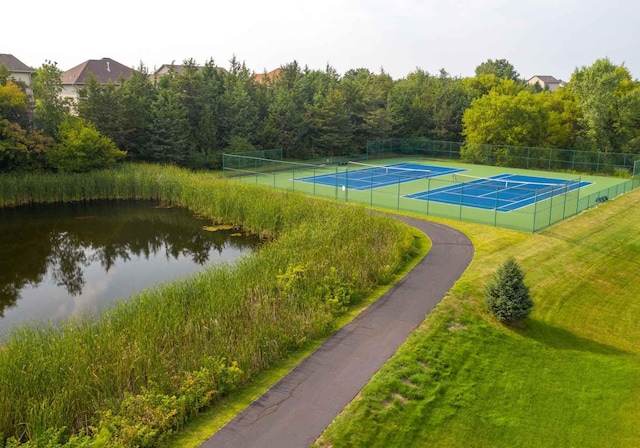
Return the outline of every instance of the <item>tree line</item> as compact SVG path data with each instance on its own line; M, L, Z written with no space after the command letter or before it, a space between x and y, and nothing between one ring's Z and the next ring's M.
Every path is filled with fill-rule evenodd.
M256 80L255 74L234 57L227 70L219 69L211 59L201 67L193 60L184 61L183 70L170 72L156 81L142 63L127 80L102 85L93 77L80 90L76 105L61 98L61 72L54 63L47 62L36 70L33 85L34 108L30 106L26 86L12 80L4 67L0 67L0 168L2 172L24 170L84 171L125 159L175 164L192 168L220 168L222 153L283 147L286 158L299 159L363 153L367 140L397 137L419 137L460 142L576 149L590 151L640 153L640 84L623 65L616 65L607 58L596 60L592 65L576 68L566 86L553 92L526 83L506 59L489 60L477 66L474 77L452 77L444 69L435 75L419 68L398 80L381 70L376 74L365 68L353 69L341 75L329 65L322 71L300 66L296 61L283 65L277 75Z

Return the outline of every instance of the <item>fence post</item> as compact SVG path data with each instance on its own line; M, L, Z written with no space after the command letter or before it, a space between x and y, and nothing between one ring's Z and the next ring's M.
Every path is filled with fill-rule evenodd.
M373 172L371 172L370 175L370 206L373 206Z
M349 184L348 185L349 177L349 172L348 169L345 173L345 184L343 188L344 188L345 194L345 202L348 202L348 198Z
M550 228L552 221L553 204L554 194L554 187L552 187L551 190L550 204L549 211L549 218L548 225Z
M497 216L499 204L499 188L496 188L496 201L494 211L494 227L498 226L497 225Z
M580 198L581 180L581 176L579 176L578 181L577 197L576 204L576 212L575 214L576 216L579 212L579 202Z
M429 215L429 205L430 199L431 185L430 187L431 176L430 176L426 179L428 179L427 192L427 199L426 210L426 214Z
M538 189L536 189L535 193L534 206L532 224L532 233L535 233L536 229L537 206L538 200Z
M462 212L463 194L464 184L461 184L460 190L460 194L459 211L459 220L462 221Z
M562 220L566 219L565 218L566 208L567 197L569 192L569 186L565 184L564 200L562 212Z

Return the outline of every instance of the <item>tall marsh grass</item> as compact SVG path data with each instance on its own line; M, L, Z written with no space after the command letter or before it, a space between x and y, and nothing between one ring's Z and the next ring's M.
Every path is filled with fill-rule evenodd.
M29 175L0 177L0 206L10 206L31 203L109 199L154 199L185 207L218 223L229 223L259 234L269 241L257 253L231 266L208 268L190 278L147 289L98 317L71 320L59 326L22 327L0 341L0 447L6 438L23 442L34 441L51 433L58 438L65 427L72 433L89 434L82 439L88 446L97 439L121 446L154 446L166 432L178 427L191 415L248 379L308 340L331 333L336 315L359 300L376 285L385 283L414 254L413 230L390 218L374 215L365 210L254 186L229 182L175 168L149 165L129 165L122 168L79 175Z

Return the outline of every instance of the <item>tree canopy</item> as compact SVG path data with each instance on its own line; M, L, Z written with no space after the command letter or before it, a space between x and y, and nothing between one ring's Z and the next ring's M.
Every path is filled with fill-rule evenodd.
M497 59L495 60L489 59L476 67L475 72L476 76L487 75L494 75L499 78L504 79L508 79L516 81L520 79L520 75L509 61L505 59Z
M212 59L199 66L194 60L186 60L182 66L155 80L142 63L128 79L102 85L91 76L79 91L79 101L73 105L61 97L61 72L54 63L47 62L37 69L33 86L35 106L19 83L14 83L6 70L0 70L0 120L4 120L2 139L5 163L0 165L0 170L33 169L35 159L41 162L39 169L52 169L43 157L22 159L17 154L43 154L63 139L58 134L67 117L76 116L115 144L116 149L127 153L126 159L177 164L194 168L218 168L223 152L248 148L263 149L282 148L286 157L297 159L362 153L368 140L401 137L419 137L472 144L516 145L581 149L592 151L640 153L640 85L623 65L615 65L608 59L597 60L593 65L577 68L566 87L553 92L539 90L525 84L511 63L504 59L490 59L478 65L474 77L453 77L443 69L434 74L418 68L399 79L393 79L382 70L377 74L365 68L352 69L341 75L329 64L322 70L312 70L293 61L268 77L258 77L234 56L227 70L219 68ZM10 164L8 153L16 156Z
M591 66L578 68L574 71L568 86L569 90L575 94L582 113L581 121L585 139L588 149L594 149L604 152L630 152L637 153L640 149L640 84L637 80L633 80L629 71L624 65L615 65L607 58L597 60Z

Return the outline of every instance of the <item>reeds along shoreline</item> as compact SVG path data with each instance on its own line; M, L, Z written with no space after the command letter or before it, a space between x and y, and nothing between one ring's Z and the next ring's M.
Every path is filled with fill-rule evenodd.
M145 291L96 318L75 319L57 327L18 329L0 343L0 438L15 437L19 441L33 440L48 431L67 427L71 432L106 433L120 444L141 443L125 422L140 426L139 409L154 409L147 400L160 397L174 397L158 406L169 407L175 419L156 423L155 440L224 393L230 391L307 340L328 334L333 328L335 317L379 284L384 284L412 255L415 245L412 230L394 220L352 207L265 188L236 183L172 167L149 165L126 165L120 168L77 175L10 175L0 177L0 205L109 199L152 199L187 208L218 223L232 224L260 235L269 241L260 251L232 266L206 269L191 278ZM161 417L148 417L150 428ZM136 406L136 400L141 400L146 404Z

